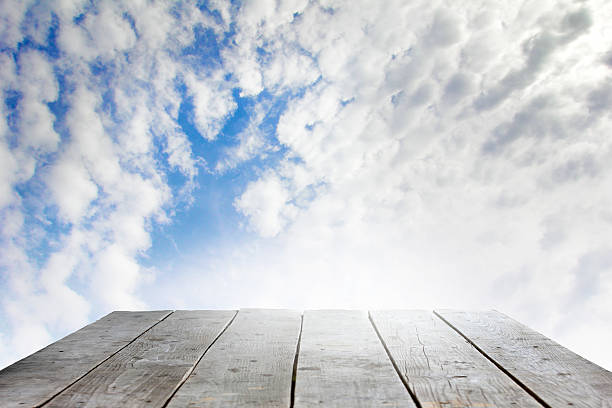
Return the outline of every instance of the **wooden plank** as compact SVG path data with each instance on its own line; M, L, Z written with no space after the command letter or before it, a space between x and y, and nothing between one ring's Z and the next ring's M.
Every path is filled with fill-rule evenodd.
M65 388L133 340L138 336L171 313L170 311L153 311L149 312L113 312L31 355L0 371L0 408L38 406Z
M300 312L287 310L271 310L243 309L238 314L234 322L207 353L184 384L171 399L167 407L226 407L241 406L289 407L293 365L299 336L301 320Z
M612 373L581 357L551 340L508 317L496 311L479 312L438 311L437 314L450 324L491 359L551 407L612 407Z
M446 324L432 313L427 311L382 311L371 313L372 319L395 363L412 393L419 399L422 408L445 407L542 407L537 401L488 360Z
M376 407L380 406L397 407L415 407L413 400L401 381L374 330L365 311L309 311L304 314L303 328L298 360L295 390L295 407Z
M48 407L162 407L205 352L235 315L235 311L177 311L111 358L49 402Z

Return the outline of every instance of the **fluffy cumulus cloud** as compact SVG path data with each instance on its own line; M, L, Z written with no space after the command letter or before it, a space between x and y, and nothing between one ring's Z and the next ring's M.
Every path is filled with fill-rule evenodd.
M441 1L271 1L247 2L65 2L18 2L2 9L0 76L4 101L0 121L0 194L3 332L0 347L7 361L85 323L93 314L118 308L275 306L286 307L416 307L494 308L502 310L610 369L612 321L612 145L607 135L612 131L612 52L609 41L612 6L603 0L450 3ZM167 229L191 211L203 211L198 202L207 202L204 214L229 213L242 238L216 245L202 223L201 241L172 265L147 262L156 229ZM226 186L216 199L210 199L215 182Z

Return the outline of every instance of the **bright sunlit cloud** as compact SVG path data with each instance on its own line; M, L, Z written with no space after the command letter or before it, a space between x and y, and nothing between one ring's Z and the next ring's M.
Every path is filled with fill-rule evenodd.
M61 1L5 1L0 10L0 309L0 366L6 365L111 310L152 308L321 307L366 308L496 308L522 321L610 370L612 364L612 213L612 49L612 5L603 0L498 2L388 1L269 1L101 2Z

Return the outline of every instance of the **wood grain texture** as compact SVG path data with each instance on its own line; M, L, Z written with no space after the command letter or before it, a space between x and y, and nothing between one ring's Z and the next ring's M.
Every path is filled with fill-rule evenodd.
M177 311L125 348L92 371L79 381L52 400L44 407L162 407L194 365L235 315L235 311Z
M300 330L301 318L300 312L288 310L271 310L243 309L238 314L233 323L210 349L187 380L170 401L168 408L185 407L289 407L293 365Z
M133 340L142 333L168 315L171 311L152 311L148 312L114 312L27 357L0 371L0 407L6 408L15 407L31 407L40 405L65 388Z
M612 373L579 356L555 342L502 314L495 311L475 312L449 311L445 310L436 312L458 330L494 361L541 398L549 407L612 407Z
M393 367L368 318L367 312L361 311L311 311L305 312L298 360L295 390L295 408L318 407L415 407L414 402Z
M431 312L425 311L378 311L371 314L372 319L395 362L412 392L418 399L423 408L444 407L542 407L539 403L475 349L445 323Z

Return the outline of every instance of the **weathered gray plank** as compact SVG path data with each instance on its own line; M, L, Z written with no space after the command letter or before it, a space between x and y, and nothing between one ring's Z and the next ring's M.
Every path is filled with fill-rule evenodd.
M300 329L301 317L299 312L287 310L272 310L242 309L229 328L210 349L187 380L170 401L168 407L232 407L236 406L289 407L293 365Z
M171 311L153 311L151 312L114 312L87 326L0 371L0 407L27 407L40 405L69 385L155 324L168 315Z
M399 407L415 407L414 402L393 367L368 318L367 312L363 311L311 311L305 312L298 359L295 394L295 408L314 407L376 407L380 406Z
M99 366L75 384L50 401L48 407L143 407L162 407L195 364L235 315L235 311L177 311L128 346Z
M436 311L440 316L459 331L489 357L542 399L545 403L554 408L571 406L576 407L612 407L612 373L579 356L555 342L502 314L496 311L480 312Z
M432 313L427 311L381 311L371 313L372 319L396 364L412 392L418 399L423 408L429 408L446 406L453 407L541 407L540 404L446 324Z

